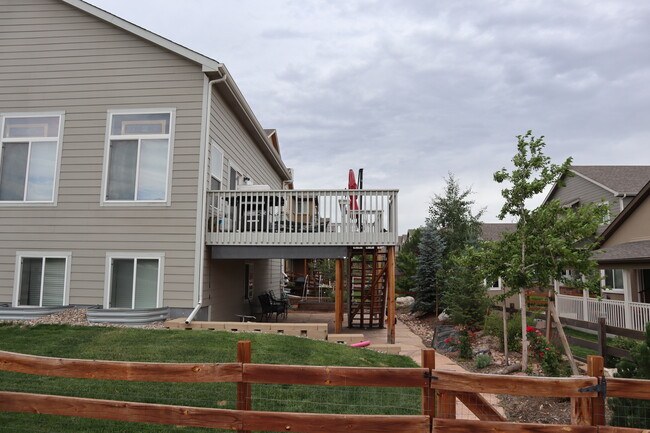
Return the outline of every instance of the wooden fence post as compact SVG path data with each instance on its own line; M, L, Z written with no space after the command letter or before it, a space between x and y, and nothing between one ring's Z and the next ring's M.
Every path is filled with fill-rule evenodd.
M431 424L433 418L435 415L436 392L431 388L431 379L429 379L427 386L422 389L422 415L429 416ZM430 375L435 368L435 356L436 352L435 349L425 349L421 351L422 368L427 368Z
M605 402L603 397L600 395L591 399L592 413L591 425L606 425L605 412ZM604 374L604 358L600 356L588 355L587 360L587 372L588 376L596 377L600 381Z
M604 358L606 356L607 352L606 328L606 317L598 317L598 337L599 351L599 355Z
M237 410L251 410L252 406L251 399L251 383L239 382L237 384ZM251 353L251 341L238 341L237 346L237 362L244 364L245 363L250 363L252 358ZM241 433L250 433L250 430L237 430Z

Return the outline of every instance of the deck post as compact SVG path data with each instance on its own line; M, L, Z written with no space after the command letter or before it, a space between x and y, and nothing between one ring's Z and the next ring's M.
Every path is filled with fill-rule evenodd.
M342 332L343 312L344 297L343 294L343 259L336 259L335 268L335 333L338 334Z
M387 269L386 273L387 283L387 341L390 345L395 343L395 322L396 318L395 311L395 246L387 246Z

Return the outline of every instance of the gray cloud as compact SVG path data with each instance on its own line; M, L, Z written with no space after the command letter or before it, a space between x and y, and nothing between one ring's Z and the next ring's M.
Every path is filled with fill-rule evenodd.
M463 185L473 186L478 207L487 206L486 220L494 221L502 200L491 173L510 164L517 136L529 129L547 137L547 153L559 162L572 154L577 164L650 164L650 122L646 121L650 106L650 59L647 48L650 44L650 4L642 1L589 0L506 1L432 0L354 1L257 0L244 2L195 0L191 2L91 0L98 5L162 35L226 63L264 127L278 128L284 160L296 170L296 187L315 188L345 187L348 168L364 167L366 188L400 188L400 230L423 224L429 199L443 188L443 177L452 171ZM154 4L158 13L149 13Z

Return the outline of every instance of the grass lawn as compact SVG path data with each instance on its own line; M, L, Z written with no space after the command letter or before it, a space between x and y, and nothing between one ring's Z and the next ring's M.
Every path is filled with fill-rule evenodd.
M252 363L377 367L418 367L410 358L386 354L302 338L285 336L207 331L151 330L123 328L84 327L41 325L33 327L0 326L0 350L53 357L148 362L236 362L236 341L247 340L252 342ZM74 379L37 376L0 371L0 390L117 400L231 409L236 409L236 383L183 384ZM252 385L253 410L330 413L392 414L413 415L420 414L420 390L403 388L368 388L273 385ZM188 428L27 414L0 413L0 431L59 432L193 432L216 431L212 429Z

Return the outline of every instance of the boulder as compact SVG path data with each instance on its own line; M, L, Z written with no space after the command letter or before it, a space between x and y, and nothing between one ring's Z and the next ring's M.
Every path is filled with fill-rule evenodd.
M411 307L414 305L415 301L414 297L410 296L403 296L405 297L400 297L396 298L396 305L399 307Z
M446 351L453 351L456 349L454 347L445 341L451 338L453 340L458 340L459 335L457 330L451 325L441 325L436 327L432 343L432 347L437 350Z

